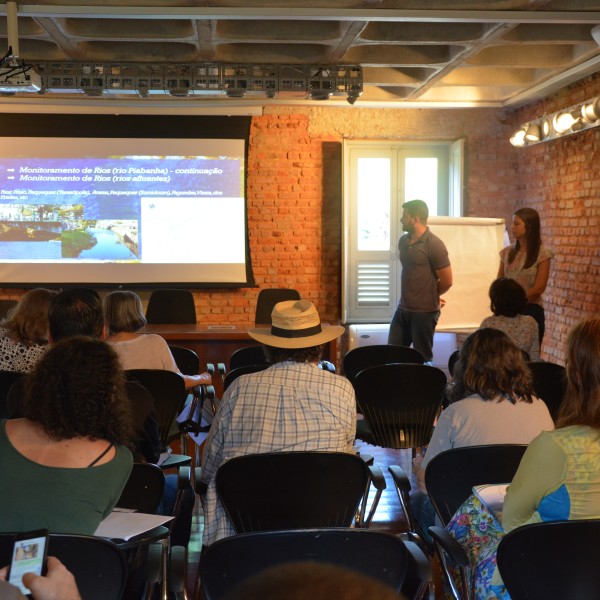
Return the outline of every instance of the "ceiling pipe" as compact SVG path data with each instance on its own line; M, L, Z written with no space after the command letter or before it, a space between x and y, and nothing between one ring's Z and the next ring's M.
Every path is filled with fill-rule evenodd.
M6 2L7 22L7 31L8 45L12 50L11 57L18 57L20 53L19 51L18 28L17 3L13 1Z

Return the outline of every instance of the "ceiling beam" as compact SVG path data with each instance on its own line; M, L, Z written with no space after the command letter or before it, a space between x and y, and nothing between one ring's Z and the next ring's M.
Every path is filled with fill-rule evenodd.
M18 14L22 16L37 17L83 18L108 19L153 19L170 20L193 19L250 20L282 20L286 19L305 20L416 22L534 24L589 24L600 23L600 11L535 11L435 10L357 9L323 9L295 7L275 8L240 7L229 8L203 7L182 8L172 7L135 7L76 5L44 5L28 4L19 6ZM6 15L6 4L0 4L0 15Z

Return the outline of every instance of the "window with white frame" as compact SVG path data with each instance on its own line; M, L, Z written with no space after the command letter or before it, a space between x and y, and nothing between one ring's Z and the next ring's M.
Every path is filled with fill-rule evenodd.
M398 240L402 233L400 221L403 203L418 198L427 202L431 216L462 216L462 184L463 140L457 142L403 143L368 141L345 141L344 146L344 194L343 307L343 323L366 323L389 322L398 302L400 290L400 269L397 246Z

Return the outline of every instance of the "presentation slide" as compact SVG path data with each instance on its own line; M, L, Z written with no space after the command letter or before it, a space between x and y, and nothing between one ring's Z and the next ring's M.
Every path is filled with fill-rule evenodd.
M192 283L242 283L246 281L245 140L226 139L68 138L4 138L0 151L0 280L4 283L94 283L103 284Z

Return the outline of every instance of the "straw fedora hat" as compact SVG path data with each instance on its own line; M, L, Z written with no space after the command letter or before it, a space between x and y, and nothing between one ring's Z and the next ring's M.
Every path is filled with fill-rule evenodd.
M270 330L266 328L255 328L248 331L251 337L261 343L273 347L289 349L298 349L316 346L332 341L344 333L344 326L322 326L318 312L313 303L307 300L292 300L277 303L272 312L272 325Z

